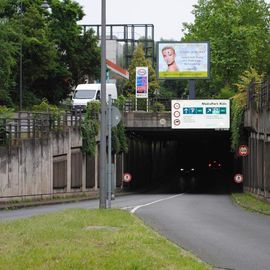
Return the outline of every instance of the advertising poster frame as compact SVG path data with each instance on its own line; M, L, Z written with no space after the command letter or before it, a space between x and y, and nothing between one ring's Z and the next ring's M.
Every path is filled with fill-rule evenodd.
M144 98L148 99L148 67L146 66L144 67L136 67L135 88L136 86L135 92L136 90L135 96L136 94L136 98Z
M161 41L157 43L156 51L157 57L157 65L156 70L157 78L161 80L170 79L178 80L185 79L191 80L198 79L210 79L210 46L209 41L191 41L187 42L169 41ZM174 60L175 64L172 62ZM174 70L173 65L175 68Z

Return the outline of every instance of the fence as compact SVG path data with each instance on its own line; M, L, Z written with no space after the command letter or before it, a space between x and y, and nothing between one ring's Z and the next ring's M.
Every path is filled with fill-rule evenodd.
M171 109L171 99L167 98L159 97L153 97L155 98L144 99L140 99L130 98L126 100L123 110L127 112L132 111L150 111L155 112L170 111ZM148 101L148 105L147 103Z
M0 118L0 145L5 145L11 143L13 144L17 142L22 139L39 138L48 136L51 131L62 131L69 127L79 128L81 121L83 117L82 110L73 112L67 111L56 115L56 114L51 113L20 112L16 113L15 117L9 118Z
M263 82L257 83L254 81L252 81L248 88L248 101L247 108L256 110L257 112L261 112L265 109L270 110L270 77Z

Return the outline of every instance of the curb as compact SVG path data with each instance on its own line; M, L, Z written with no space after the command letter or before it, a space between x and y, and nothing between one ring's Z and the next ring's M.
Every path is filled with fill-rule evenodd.
M88 195L90 196L80 197L76 197L59 199L52 199L35 201L23 202L23 201L16 203L7 203L0 205L0 211L8 210L12 210L26 208L40 206L53 205L58 204L71 203L90 200L99 199L99 195L100 194L97 193L93 194ZM116 196L123 196L133 194L133 192L116 192Z

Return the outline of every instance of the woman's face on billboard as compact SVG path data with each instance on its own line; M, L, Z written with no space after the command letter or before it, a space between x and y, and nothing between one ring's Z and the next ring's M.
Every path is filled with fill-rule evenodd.
M166 62L168 66L172 64L173 62L174 64L175 58L175 52L171 49L166 49L162 51L162 54L165 62Z

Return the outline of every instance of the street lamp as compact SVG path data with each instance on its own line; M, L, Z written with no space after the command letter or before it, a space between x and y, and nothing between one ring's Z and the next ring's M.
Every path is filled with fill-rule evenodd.
M99 208L106 208L106 0L102 0L101 15L102 24L101 26L102 30L101 41L101 119L100 140L100 168L99 172L100 182L100 197Z
M19 97L20 101L20 112L22 109L22 81L23 77L22 70L22 56L23 35L22 20L23 12L22 8L23 4L22 5L22 0L21 0L20 5L20 93Z
M23 101L23 68L22 64L23 60L23 20L22 22L23 14L23 0L21 0L20 3L20 58L19 62L20 67L19 84L19 105L20 111L22 111ZM44 0L40 7L42 8L48 12L49 14L51 13L51 9L47 1L45 0Z

